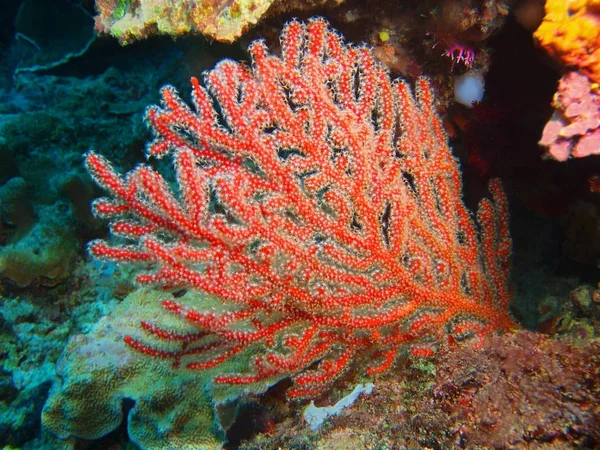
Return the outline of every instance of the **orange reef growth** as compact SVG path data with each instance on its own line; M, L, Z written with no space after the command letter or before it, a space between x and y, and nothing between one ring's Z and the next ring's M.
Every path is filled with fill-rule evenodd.
M547 0L545 7L546 14L541 25L537 29L534 35L538 42L547 52L564 66L577 69L595 83L600 83L600 0Z

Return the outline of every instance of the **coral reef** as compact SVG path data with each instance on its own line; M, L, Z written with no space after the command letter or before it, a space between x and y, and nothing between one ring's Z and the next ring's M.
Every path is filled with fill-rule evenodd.
M597 131L598 0L549 1L546 16L543 0L382 0L204 1L145 1L145 5L167 4L163 11L143 10L138 0L99 0L97 11L92 0L16 0L3 3L0 13L0 257L5 270L0 277L0 448L25 450L122 449L202 447L328 449L369 448L598 448L598 343L600 316L600 213L600 158L577 144ZM488 178L500 177L511 202L512 271L506 287L511 299L510 314L524 327L553 337L522 332L457 344L466 334L430 334L400 347L386 373L364 376L364 367L384 360L383 355L368 351L354 360L314 401L316 411L322 413L352 397L353 387L375 382L372 394L358 396L354 404L324 421L320 432L313 434L303 418L307 404L285 400L293 380L271 377L260 384L232 385L214 383L224 372L237 377L252 374L258 357L285 352L303 336L301 327L248 349L218 367L200 372L186 370L185 364L206 361L201 354L181 354L195 349L194 344L172 338L198 337L197 324L165 311L160 302L200 311L207 306L218 317L232 305L179 289L136 291L135 275L154 268L147 264L114 264L87 257L85 243L98 237L116 245L104 222L90 215L89 201L100 194L83 165L83 155L91 150L108 158L121 173L141 159L151 134L144 123L144 109L159 101L158 89L166 83L173 84L186 104L190 77L212 68L221 60L249 61L244 49L250 39L261 38L272 54L280 54L279 36L284 23L295 17L305 20L316 14L326 18L362 51L364 41L379 61L413 85L425 74L436 97L431 106L441 116L462 172L464 202L472 212L487 193ZM484 98L471 109L454 103L454 77L463 75L471 64L485 79ZM177 186L170 158L149 161L175 192ZM555 111L548 147L538 146L543 127ZM225 214L215 189L211 190L211 214ZM197 4L198 30L184 7ZM163 356L154 359L132 349L132 342L140 344L138 349ZM198 144L192 134L177 126L187 143ZM231 131L215 102L219 124ZM42 410L46 403L48 427L42 431ZM356 234L363 215L349 221ZM219 34L237 42L233 45L217 42ZM552 98L561 77L565 91ZM244 333L262 325L246 322ZM553 152L569 160L562 164L552 157ZM222 290L236 291L237 285L223 284ZM122 44L110 36L113 24ZM357 88L364 73L354 71ZM105 430L93 429L105 417ZM406 185L414 189L413 178L405 176ZM374 115L369 123L376 127L380 117ZM291 91L283 91L293 108ZM162 423L167 434L156 436ZM93 27L103 31L97 39Z

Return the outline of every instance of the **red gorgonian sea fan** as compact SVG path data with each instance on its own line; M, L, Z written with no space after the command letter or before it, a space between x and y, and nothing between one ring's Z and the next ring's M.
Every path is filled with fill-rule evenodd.
M144 164L121 177L104 158L92 152L86 156L86 166L97 183L111 194L94 202L95 215L112 219L111 232L131 243L117 246L98 239L89 244L91 255L111 261L149 263L155 270L137 276L139 284L194 288L216 295L231 308L225 313L190 308L175 301L164 301L165 309L193 325L199 332L184 336L149 323L141 324L148 333L166 342L162 349L128 336L127 343L142 353L186 363L191 370L216 367L256 345L263 349L254 356L246 373L221 373L215 383L249 384L277 376L291 376L295 384L287 393L292 397L307 397L320 393L355 361L364 361L370 374L388 369L401 347L409 344L415 353L427 353L435 340L446 334L456 339L514 326L508 311L508 262L511 250L505 194L497 180L490 183L493 199L480 202L476 225L461 199L461 177L435 110L431 87L425 79L418 80L416 99L405 81L391 81L388 71L375 60L369 48L350 46L320 18L305 23L290 21L281 35L282 56L271 55L262 40L250 45L251 67L226 59L205 75L206 88L192 78L194 110L184 104L171 86L162 89L162 107L151 106L146 114L156 136L147 149L151 156L172 155L178 189L172 189L164 177ZM208 334L211 344L202 343Z

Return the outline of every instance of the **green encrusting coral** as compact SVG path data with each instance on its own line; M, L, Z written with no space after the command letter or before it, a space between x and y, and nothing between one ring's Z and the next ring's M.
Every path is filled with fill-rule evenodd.
M97 439L118 428L124 420L124 404L127 399L135 404L127 413L128 435L139 447L147 450L171 448L181 450L203 450L220 449L225 441L225 431L221 424L222 410L231 411L227 406L243 393L239 387L212 384L216 370L196 372L173 366L172 361L147 356L134 351L124 342L125 335L155 343L157 349L176 351L176 348L166 349L164 343L144 332L140 327L140 321L153 322L157 316L161 315L161 326L173 333L187 334L197 331L175 316L165 316L160 302L172 298L172 294L144 289L140 289L129 295L111 314L97 323L88 334L72 336L57 366L58 375L42 414L42 422L49 438L70 448L74 438ZM189 306L196 306L201 303L218 309L220 302L215 298L193 292L189 292L176 301ZM239 358L218 367L218 373L243 371L252 355L250 350ZM250 387L251 392L262 393L279 379L273 379ZM244 386L244 393L250 389Z

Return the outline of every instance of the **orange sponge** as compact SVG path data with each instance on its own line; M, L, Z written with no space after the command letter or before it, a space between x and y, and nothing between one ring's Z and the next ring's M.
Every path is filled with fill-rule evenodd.
M542 23L534 34L541 46L552 56L566 66L577 68L593 82L600 83L600 0L547 0L545 6L546 14Z

